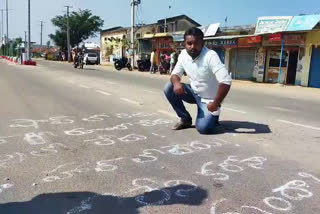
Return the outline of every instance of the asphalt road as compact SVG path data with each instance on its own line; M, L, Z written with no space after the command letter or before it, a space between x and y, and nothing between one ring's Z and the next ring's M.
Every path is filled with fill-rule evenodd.
M137 72L115 71L111 68L98 66L86 66L84 70L74 69L70 64L40 61L38 67L19 66L0 60L0 95L1 99L0 120L0 214L106 213L123 214L165 213L252 214L286 213L301 214L320 214L320 170L319 157L320 134L319 99L312 97L300 97L295 94L284 96L281 92L273 94L262 90L235 86L223 106L224 110L221 116L221 126L216 135L206 136L199 135L194 128L176 132L169 128L178 120L165 100L162 89L169 77ZM193 116L197 113L194 106L188 106Z

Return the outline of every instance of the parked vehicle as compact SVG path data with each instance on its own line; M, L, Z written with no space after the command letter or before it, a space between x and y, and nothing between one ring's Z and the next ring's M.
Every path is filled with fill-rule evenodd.
M86 65L90 64L94 64L98 65L99 64L98 57L96 53L86 53L84 56L84 61Z
M132 71L132 67L130 63L129 64L129 60L125 57L120 58L122 59L115 58L113 59L115 68L118 70L121 70L123 68L127 68L131 71Z
M151 63L149 59L140 59L142 60L137 60L138 68L139 71L150 71Z

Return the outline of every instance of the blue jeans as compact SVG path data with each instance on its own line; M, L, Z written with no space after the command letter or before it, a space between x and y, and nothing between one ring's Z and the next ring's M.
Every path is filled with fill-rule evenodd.
M180 95L176 95L173 90L173 85L171 82L166 84L164 91L166 97L179 117L180 117L183 122L192 122L192 117L186 109L182 101L192 104L197 104L198 110L196 122L196 128L200 134L214 134L217 126L219 123L219 116L214 116L209 112L207 108L207 104L201 102L201 97L194 93L190 85L186 84L182 84L186 94Z

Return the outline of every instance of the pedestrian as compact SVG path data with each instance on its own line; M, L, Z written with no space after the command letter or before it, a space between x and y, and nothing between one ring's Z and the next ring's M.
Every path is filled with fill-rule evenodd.
M170 74L171 74L177 62L177 60L178 56L177 58L178 53L175 51L173 51L170 56L170 71L169 69Z
M156 49L153 49L153 50L150 57L150 64L151 62L150 73L152 73L150 74L155 73L156 69L156 57L155 59L156 55L155 57L156 51Z
M195 124L196 128L200 134L214 134L219 121L220 109L222 102L227 95L230 89L232 80L230 75L216 52L205 47L204 46L204 34L199 28L191 28L184 34L185 48L181 53L178 59L178 61L171 75L170 81L172 81L165 86L164 92L167 99L180 119L180 120L176 125L171 128L174 130L179 130L192 127L192 117L186 109L183 102L186 102L192 104L197 104L198 109L196 122ZM182 75L186 72L191 84L185 84L181 82Z

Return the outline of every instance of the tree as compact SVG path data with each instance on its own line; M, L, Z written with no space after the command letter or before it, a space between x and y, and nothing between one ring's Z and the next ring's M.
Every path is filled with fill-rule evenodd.
M69 16L70 38L70 45L73 47L78 47L80 43L86 40L91 37L94 37L97 32L101 31L101 27L103 26L104 21L98 16L92 15L91 10L80 10L77 12L72 12ZM57 46L61 48L62 51L67 52L67 14L62 16L57 16L50 21L58 28L54 34L50 34L49 36Z

